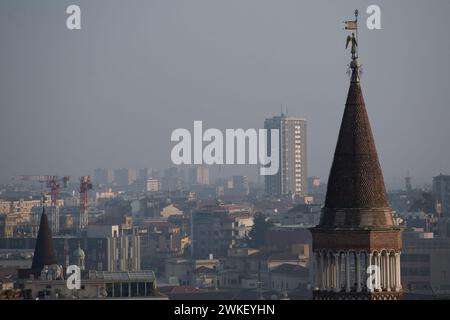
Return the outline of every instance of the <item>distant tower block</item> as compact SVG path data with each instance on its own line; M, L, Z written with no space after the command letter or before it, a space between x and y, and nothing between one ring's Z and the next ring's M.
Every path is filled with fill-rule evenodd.
M67 187L68 182L71 178L68 176L61 177L54 175L20 175L17 179L24 181L36 181L41 183L42 186L45 182L47 188L50 188L52 205L57 206L60 199L60 192L61 186L60 182L62 182L64 188Z
M412 189L411 177L410 176L409 171L408 171L406 176L405 179L405 187L407 192L410 192Z
M314 267L314 280L313 297L317 300L395 300L402 298L402 288L400 270L400 256L402 247L401 230L393 221L392 212L388 205L383 176L379 162L360 84L357 50L357 38L353 35L347 39L347 44L352 43L351 81L329 178L325 203L319 224L311 229L313 241ZM357 29L357 20L355 20L353 30ZM380 270L376 273L370 269Z
M80 212L79 225L80 229L85 229L88 224L88 213L87 209L88 207L88 190L92 190L93 186L91 182L91 177L89 176L82 176L80 179Z

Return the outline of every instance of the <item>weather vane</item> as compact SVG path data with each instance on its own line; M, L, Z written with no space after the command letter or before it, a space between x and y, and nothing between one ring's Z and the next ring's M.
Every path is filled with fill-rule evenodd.
M345 21L345 30L355 30L355 32L352 32L352 35L347 37L346 44L346 50L351 42L351 49L352 59L356 59L358 56L357 57L358 39L358 24L357 26L358 20L358 10L356 9L354 13L355 15L355 20L353 20Z
M354 30L351 35L348 35L346 41L346 50L351 43L351 56L352 60L350 64L350 69L352 70L351 75L352 73L352 80L359 81L359 70L360 66L357 60L358 58L358 10L356 9L354 13L355 16L355 20L351 20L345 21L345 30Z

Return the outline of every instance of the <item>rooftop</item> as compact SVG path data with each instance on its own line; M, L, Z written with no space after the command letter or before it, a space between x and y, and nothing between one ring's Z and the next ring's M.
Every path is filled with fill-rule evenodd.
M153 281L155 280L155 275L153 271L148 270L148 271L123 272L116 272L94 271L88 271L88 279L95 279L110 280L135 281L139 280L140 281L144 280Z

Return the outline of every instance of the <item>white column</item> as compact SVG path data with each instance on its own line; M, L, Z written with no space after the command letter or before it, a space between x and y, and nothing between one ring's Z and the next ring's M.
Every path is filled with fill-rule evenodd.
M361 292L361 286L360 269L360 252L357 252L356 255L356 263L355 270L356 274L357 292Z
M387 271L386 280L386 287L388 292L391 291L391 274L390 270L391 266L390 261L390 252L387 252L386 255L386 273Z
M382 251L380 257L381 280L381 287L382 291L384 291L386 287L386 283L385 278L386 274L385 261L385 256Z
M319 280L319 252L315 251L317 252L314 252L314 257L313 261L314 265L314 289L317 291L320 285Z
M394 291L395 291L395 252L394 254L390 256L391 268L391 272L390 270L391 276L391 290Z
M381 290L381 284L382 277L381 262L380 264L381 260L380 253L377 253L377 256L375 257L376 265L380 271L378 274L378 279L377 283L380 284L380 286L375 289L380 290Z
M367 251L364 251L364 267L362 271L363 277L362 275L361 283L362 289L365 291L367 291L367 269L369 264L368 263L368 255Z
M400 291L402 288L401 282L401 278L400 257L401 253L396 253L395 256L396 274L396 282L395 291Z
M350 271L349 256L349 252L346 252L345 255L345 261L346 283L346 292L350 292Z
M324 254L326 255L325 258L325 290L329 290L330 278L330 273L329 271L330 267L329 254L328 252Z
M380 257L380 261L381 275L381 291L384 291L385 287L386 279L385 280L386 274L386 268L384 264L384 255L382 250Z
M324 290L325 288L325 276L324 259L324 254L321 250L320 253L320 281L321 279L320 286L321 290Z
M331 275L330 279L331 279L330 291L333 291L335 287L335 283L336 277L335 273L336 269L336 264L334 258L334 254L332 253L330 253L331 269Z
M333 290L334 276L334 270L333 259L333 255L330 251L329 256L329 291L331 291Z
M335 253L334 256L335 264L334 262L335 268L335 285L334 290L335 292L339 292L340 290L340 272L339 257L339 253Z
M332 264L331 253L327 253L327 287L328 291L330 291L332 287Z
M368 266L371 266L372 265L372 261L374 266L376 263L373 258L373 254L371 251L368 255ZM368 290L369 292L373 292L374 290L373 286L370 286L373 288L371 289L368 288Z

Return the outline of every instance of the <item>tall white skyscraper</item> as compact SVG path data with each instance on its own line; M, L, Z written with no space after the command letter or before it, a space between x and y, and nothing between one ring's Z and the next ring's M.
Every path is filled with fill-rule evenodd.
M279 143L280 149L280 160L279 158L280 167L277 174L270 176L265 176L265 191L270 195L282 195L303 196L307 196L307 168L306 145L306 120L302 118L291 117L281 114L282 115L266 119L264 126L268 130L268 144L267 149L270 150L270 129L278 129L280 139Z

